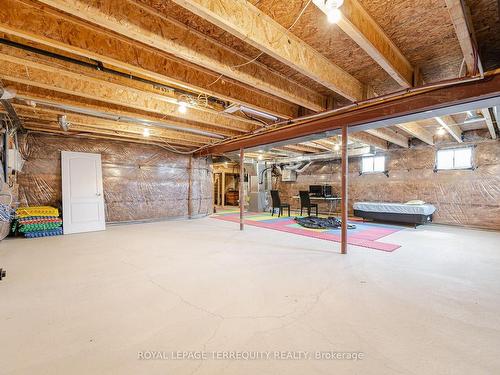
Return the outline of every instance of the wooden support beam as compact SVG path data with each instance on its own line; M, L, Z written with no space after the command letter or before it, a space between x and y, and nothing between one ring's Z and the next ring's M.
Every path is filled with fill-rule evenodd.
M357 132L355 133L351 133L349 134L349 138L354 141L366 144L366 145L373 146L379 149L383 150L387 150L388 148L388 144L386 140L380 138L370 134L366 132Z
M484 118L492 139L496 139L497 137L495 129L493 122L492 116L490 112L489 108L484 108L480 110Z
M133 41L43 5L29 0L4 0L0 9L0 31L7 33L53 48L102 62L106 66L111 66L155 81L159 83L213 96L272 114L278 117L293 118L298 116L298 106L250 87L225 79L217 80L218 75L208 70L186 62L151 47ZM318 107L322 99L318 96Z
M237 150L241 147L251 148L300 138L315 134L320 134L339 129L345 125L349 127L365 126L374 122L390 121L405 116L472 103L482 100L489 100L500 96L500 72L492 72L486 74L484 79L470 80L433 88L428 90L412 92L390 100L382 99L357 107L350 108L322 116L297 122L271 130L250 136L244 136L205 149L199 152L200 155L220 154Z
M42 103L42 107L58 108L63 107L65 113L96 113L114 118L130 118L139 120L145 123L157 123L161 126L168 129L194 133L195 134L200 131L204 134L213 134L219 136L236 136L241 134L240 131L222 128L215 129L209 125L199 123L189 122L184 119L175 119L168 116L132 109L126 107L75 96L29 85L21 84L12 81L4 80L5 84L12 87L16 90L16 100L31 101Z
M262 64L256 63L233 68L248 61L246 57L191 29L179 22L162 15L156 10L145 5L131 1L111 0L104 2L96 0L39 0L43 3L104 28L132 39L136 41L171 54L179 58L209 69L223 75L294 103L316 111L321 111L324 107L324 97L270 70Z
M462 135L462 131L460 127L451 116L447 115L446 116L436 117L435 118L438 124L442 126L457 142L461 143L463 142Z
M283 146L284 149L295 151L310 153L314 153L321 152L322 150L316 147L313 147L302 144L293 144L289 145Z
M149 131L149 137L155 137L169 141L177 141L190 145L199 146L212 142L214 138L186 133L184 132L168 130L158 126L147 126L134 123L120 121L116 121L89 116L70 113L66 113L63 111L37 107L33 108L25 105L13 104L16 111L20 117L31 121L42 120L56 123L58 120L58 115L65 115L67 120L71 127L78 125L87 127L93 129L97 132L101 129L107 131L113 131L134 134L140 138L144 138L144 130L146 127Z
M409 139L405 136L396 132L391 129L387 128L379 128L373 129L366 130L367 133L395 144L404 148L409 148Z
M462 0L445 0L455 31L459 43L464 57L468 73L470 74L474 73L475 61L475 56L473 44L473 36L472 25L469 21L469 16L464 11L462 4Z
M318 151L323 151L321 150L327 151L331 151L331 146L326 144L325 144L319 140L318 141L314 141L301 143L301 145L303 145L313 147L319 149Z
M429 145L434 145L433 135L417 122L410 122L402 124L396 125L399 128L407 132L413 136L428 144Z
M348 131L347 126L342 126L342 135L341 158L341 254L347 254L347 237L348 215Z
M88 77L47 64L43 64L7 55L1 54L0 59L2 66L0 77L16 82L48 89L91 99L96 99L106 102L170 116L176 118L183 118L191 121L209 124L215 129L222 127L237 130L244 132L257 128L246 121L234 116L218 113L212 110L198 107L190 107L187 113L183 114L178 111L178 105L174 102L169 101L162 95L154 94L120 84L108 82L107 80Z
M395 81L403 87L409 87L413 86L413 77L414 69L403 54L390 38L386 35L382 29L356 0L345 0L341 8L342 17L336 24L386 71Z
M352 101L358 101L363 99L363 84L308 45L249 2L245 1L223 0L173 0L178 4L259 49L267 54L307 76L326 87Z
M156 137L140 138L133 134L119 131L112 131L92 128L87 126L77 125L72 126L68 131L63 131L57 122L45 122L35 119L26 119L23 125L25 129L30 130L47 133L67 135L82 135L105 139L119 140L124 141L138 143L153 144L170 149L172 146L183 151L188 151L197 148L188 142L173 140L167 144L165 139Z
M244 188L244 150L242 147L240 150L240 164L239 195L239 199L240 221L240 230L244 230L244 203L245 199Z

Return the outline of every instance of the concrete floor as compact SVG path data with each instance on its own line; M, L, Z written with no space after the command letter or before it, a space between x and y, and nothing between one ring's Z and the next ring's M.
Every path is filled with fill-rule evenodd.
M400 231L385 239L390 242L403 244L402 248L390 253L350 246L348 256L338 255L338 244L254 227L239 232L236 224L207 218L198 220L109 227L105 232L29 240L19 239L4 240L0 245L0 266L7 269L7 278L0 282L0 374L215 374L455 374L500 374L500 233L432 225ZM212 351L222 356L232 351L247 355L251 352L281 351L280 357L303 355L289 352L301 351L313 356L322 351L363 352L363 360L289 360L283 359L255 360L215 360ZM164 359L174 351L205 351L208 360ZM138 359L141 355L145 358L152 355L164 358L154 360Z

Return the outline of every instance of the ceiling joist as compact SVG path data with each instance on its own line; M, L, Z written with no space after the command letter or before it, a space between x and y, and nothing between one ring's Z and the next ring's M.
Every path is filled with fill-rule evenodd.
M239 66L249 61L246 57L174 20L160 14L155 10L131 1L113 0L104 2L95 0L88 1L78 0L39 0L41 2L99 26L163 51L171 54L179 58L214 71L220 74L305 107L315 111L320 111L324 109L324 98L311 90L307 89L272 71L263 65L258 63Z
M388 128L379 128L375 129L369 129L365 131L374 136L385 140L391 143L393 143L404 148L409 148L409 139L405 136L392 130Z
M462 51L467 69L468 73L473 73L475 68L475 56L473 43L472 26L469 20L469 15L466 13L468 9L464 9L462 0L445 0L455 31L457 37Z
M403 124L395 125L399 128L405 131L410 134L414 137L419 139L429 145L434 145L433 135L417 122L409 122Z
M156 124L164 128L192 134L199 134L217 138L224 137L233 137L241 134L240 131L222 128L214 129L212 126L204 124L191 122L184 119L175 119L162 115L126 107L98 101L94 99L89 99L51 90L4 80L4 83L16 90L16 102L21 102L39 105L39 104L46 108L53 108L57 110L62 110L66 113L85 114L91 114L92 116L105 117L121 121L129 120L142 122L151 125Z
M484 108L480 110L484 118L488 129L493 140L497 138L495 128L494 126L492 117L488 108Z
M375 147L382 150L387 150L388 148L388 144L386 140L373 135L366 132L358 132L354 133L350 133L348 134L348 138L361 143L371 146Z
M352 39L370 56L401 86L408 88L413 86L413 79L414 69L410 63L399 49L380 27L359 3L357 0L345 0L341 8L342 17L337 23L340 29L348 35Z
M247 1L221 0L173 0L178 4L257 48L276 59L314 80L324 86L352 101L358 101L363 99L364 88L362 83L329 60L253 5Z
M462 131L460 127L456 122L450 115L445 115L447 116L435 117L435 119L457 142L461 143L463 142L462 135Z
M185 114L179 113L177 104L166 100L164 96L142 91L136 88L132 88L118 84L86 76L49 65L22 59L8 55L0 54L0 59L2 66L0 77L16 82L83 97L90 99L94 99L169 116L176 118L182 118L196 122L207 124L212 126L214 130L218 128L227 128L245 132L257 128L246 121L233 116L220 114L209 110L202 110L197 108L190 108Z
M148 46L134 42L101 28L79 20L60 12L29 0L5 0L0 12L0 31L53 48L98 61L102 63L152 80L162 84L202 93L269 113L278 117L292 118L297 116L298 107L281 99L229 80L217 80L217 74L188 63ZM322 102L318 97L318 103Z

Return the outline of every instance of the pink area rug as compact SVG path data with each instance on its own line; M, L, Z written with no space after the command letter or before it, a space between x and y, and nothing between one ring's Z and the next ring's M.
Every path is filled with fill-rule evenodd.
M340 229L323 229L321 230L305 228L297 224L292 217L282 217L278 218L267 213L245 213L245 218L244 223L247 225L290 233L335 242L340 242ZM401 226L375 223L366 223L355 221L351 221L357 228L348 230L348 244L387 252L391 252L401 247L402 245L378 241L379 239L399 231L405 228ZM211 217L220 220L239 223L239 213L232 212L215 214Z

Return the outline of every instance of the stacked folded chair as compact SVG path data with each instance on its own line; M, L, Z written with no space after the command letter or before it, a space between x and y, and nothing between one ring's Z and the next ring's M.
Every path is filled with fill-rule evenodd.
M23 234L27 238L43 237L50 236L61 235L63 234L62 221L59 216L59 210L56 208L48 206L37 206L35 207L21 207L16 210L16 221L13 228L16 231Z

